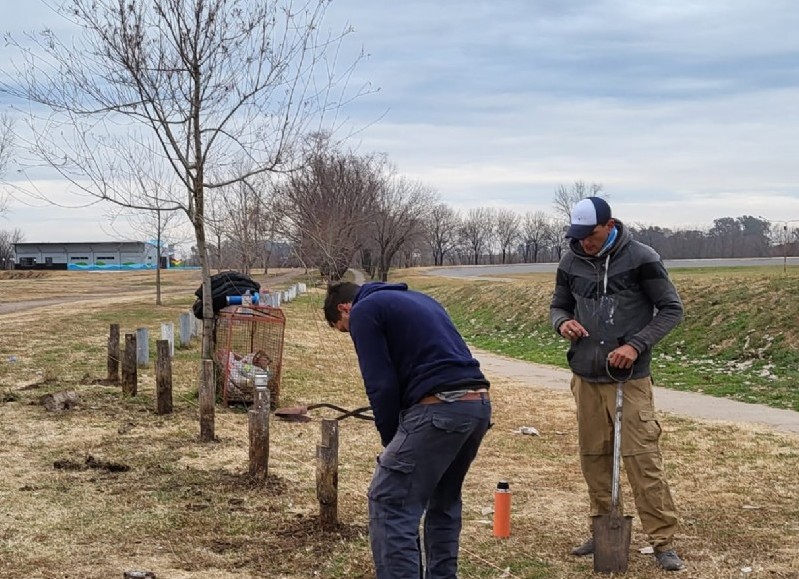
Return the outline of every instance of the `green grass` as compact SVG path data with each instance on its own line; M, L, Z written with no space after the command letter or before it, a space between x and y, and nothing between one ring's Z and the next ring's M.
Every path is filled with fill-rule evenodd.
M675 283L684 302L686 314L683 322L655 348L652 366L653 378L658 385L678 390L692 391L799 411L799 390L795 386L799 378L799 334L792 320L799 319L799 273L757 275L756 267L739 271L686 270L675 275ZM554 277L538 275L527 280L510 282L453 282L415 277L411 282L414 287L431 294L443 303L467 341L477 347L521 360L566 367L567 344L550 328L548 312Z

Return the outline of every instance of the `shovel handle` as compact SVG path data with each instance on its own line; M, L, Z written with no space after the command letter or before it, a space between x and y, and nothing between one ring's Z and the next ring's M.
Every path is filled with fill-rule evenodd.
M605 367L607 376L615 382L624 382L628 380L632 377L634 370L634 364L630 368L628 375L624 377L618 377L613 374L610 363L609 359L606 358L606 362Z
M622 419L623 394L622 389L623 381L618 381L616 385L616 395L614 431L613 465L611 503L612 513L618 517L618 511L620 488L621 450Z
M351 411L333 404L327 403L318 403L307 406L307 410L310 410L318 408L327 408L338 411L341 415L335 418L340 421L348 417L352 417L367 420L374 420L375 417L364 414L366 412L372 409L368 406L355 409Z
M371 406L357 408L351 411L346 412L336 418L339 421L344 419L350 417L366 420L375 421L374 416L363 414L366 412L371 411Z
M606 372L609 377L616 382L616 391L614 433L613 464L612 484L611 493L611 512L616 518L621 516L618 510L620 490L621 448L622 424L623 390L622 392L623 383L633 375L634 365L630 368L629 374L625 377L617 377L613 375L610 364L609 359L606 359Z

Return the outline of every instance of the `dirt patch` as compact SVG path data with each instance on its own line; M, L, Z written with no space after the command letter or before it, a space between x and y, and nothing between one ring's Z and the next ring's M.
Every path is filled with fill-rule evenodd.
M91 455L87 455L83 462L79 462L69 459L62 459L56 460L53 464L53 469L70 470L78 470L95 469L104 470L108 472L128 472L131 466L115 462L107 461L100 459L96 459Z
M49 277L50 272L35 270L0 270L0 280L20 280L41 279Z

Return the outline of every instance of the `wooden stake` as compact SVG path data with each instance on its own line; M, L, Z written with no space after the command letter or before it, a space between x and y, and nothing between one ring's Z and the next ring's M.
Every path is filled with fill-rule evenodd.
M320 504L320 523L323 530L334 530L338 525L337 509L338 467L338 429L339 421L332 419L322 419L322 437L321 444L317 445L317 470L316 474L317 492L317 497Z
M212 442L215 438L214 430L215 412L215 403L216 391L214 373L214 362L211 358L202 360L202 371L200 380L199 391L200 431L200 440L203 442Z
M264 385L255 388L254 402L253 406L248 412L249 434L249 475L255 479L262 482L267 479L268 471L269 445L269 415L270 405L268 388Z
M137 392L137 345L136 334L125 334L125 349L122 362L122 387L123 393L129 396L136 396Z
M166 340L158 340L156 343L157 356L156 365L156 413L160 415L172 413L173 408L172 389L172 374L169 342Z
M111 324L108 339L107 375L107 381L111 383L119 383L119 377L120 345L120 328L119 324Z

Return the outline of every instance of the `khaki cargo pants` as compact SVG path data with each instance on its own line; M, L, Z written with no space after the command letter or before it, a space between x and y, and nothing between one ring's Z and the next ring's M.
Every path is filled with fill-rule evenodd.
M659 444L661 428L655 417L650 377L625 381L623 388L622 451L624 469L631 487L641 524L656 551L671 549L673 537L678 527L678 521L671 493L665 476ZM588 382L573 374L571 388L576 404L578 424L578 435L582 470L588 486L591 516L610 513L611 495L616 384L601 384Z

